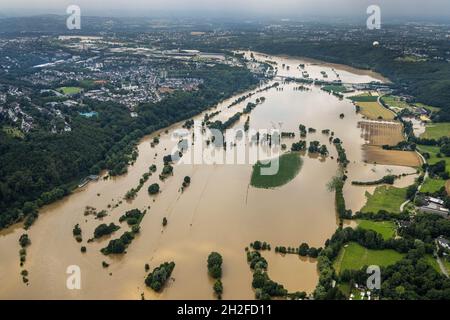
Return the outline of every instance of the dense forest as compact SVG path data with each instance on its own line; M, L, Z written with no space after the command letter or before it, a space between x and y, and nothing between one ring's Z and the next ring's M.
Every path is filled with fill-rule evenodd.
M126 172L128 164L136 158L135 145L141 137L176 122L187 119L237 92L254 85L259 82L247 69L217 65L200 74L204 82L196 92L176 92L161 102L141 105L138 109L139 117L131 118L127 109L115 103L103 103L86 100L84 102L90 110L97 112L98 116L86 119L75 112L70 114L72 131L59 134L53 134L42 130L32 131L22 139L11 137L0 130L0 229L26 217L25 224L30 225L37 216L38 208L54 201L69 193L82 178L89 174L97 174L103 169L109 170L110 175L118 175Z

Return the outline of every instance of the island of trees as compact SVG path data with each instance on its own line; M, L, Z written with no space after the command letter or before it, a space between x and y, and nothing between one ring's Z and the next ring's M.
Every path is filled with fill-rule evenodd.
M207 266L209 275L215 280L214 283L213 288L214 292L218 299L222 298L223 289L223 285L221 280L222 274L222 265L223 261L222 257L219 253L215 252L211 252L207 260Z
M147 276L145 280L145 284L152 289L157 292L160 292L164 287L167 282L170 278L173 271L175 267L175 263L173 262L166 262L157 267Z

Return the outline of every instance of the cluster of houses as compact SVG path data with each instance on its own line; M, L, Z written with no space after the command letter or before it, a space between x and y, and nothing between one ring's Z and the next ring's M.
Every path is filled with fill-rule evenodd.
M438 214L446 218L449 218L449 213L450 215L449 209L447 209L444 205L444 201L438 198L430 197L425 197L425 204L420 207L419 208L420 211L427 213L431 213Z
M18 102L14 102L7 106L0 106L0 117L8 119L14 123L17 123L22 131L25 133L29 132L33 127L33 117L24 112L20 106Z

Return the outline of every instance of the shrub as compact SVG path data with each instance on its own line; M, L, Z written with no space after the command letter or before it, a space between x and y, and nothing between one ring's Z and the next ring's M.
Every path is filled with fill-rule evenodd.
M217 279L214 284L213 288L216 295L217 295L218 299L221 299L221 296L223 292L223 287L222 283L220 279Z
M222 264L223 260L221 255L219 253L215 252L211 252L209 256L207 261L208 271L211 277L215 279L219 279L221 277L222 273Z
M154 271L150 273L145 280L145 284L152 289L157 292L161 291L164 286L169 278L170 278L172 272L175 266L175 262L165 262L158 267L153 270Z
M153 183L155 184L150 185L148 189L148 193L151 195L155 195L155 194L159 193L160 189L159 185L157 183Z
M23 234L19 239L19 243L22 248L24 248L30 245L31 243L31 242L27 234Z

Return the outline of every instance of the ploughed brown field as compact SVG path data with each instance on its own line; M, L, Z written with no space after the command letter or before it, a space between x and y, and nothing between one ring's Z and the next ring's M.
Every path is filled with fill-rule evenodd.
M409 151L385 150L378 146L363 145L364 155L364 161L369 163L373 163L385 165L393 165L404 166L417 167L422 165L422 161L416 152Z
M357 126L362 129L362 137L366 140L368 145L379 146L385 145L389 145L393 146L404 140L403 132L402 131L403 129L401 124L397 122L375 121L360 121Z

